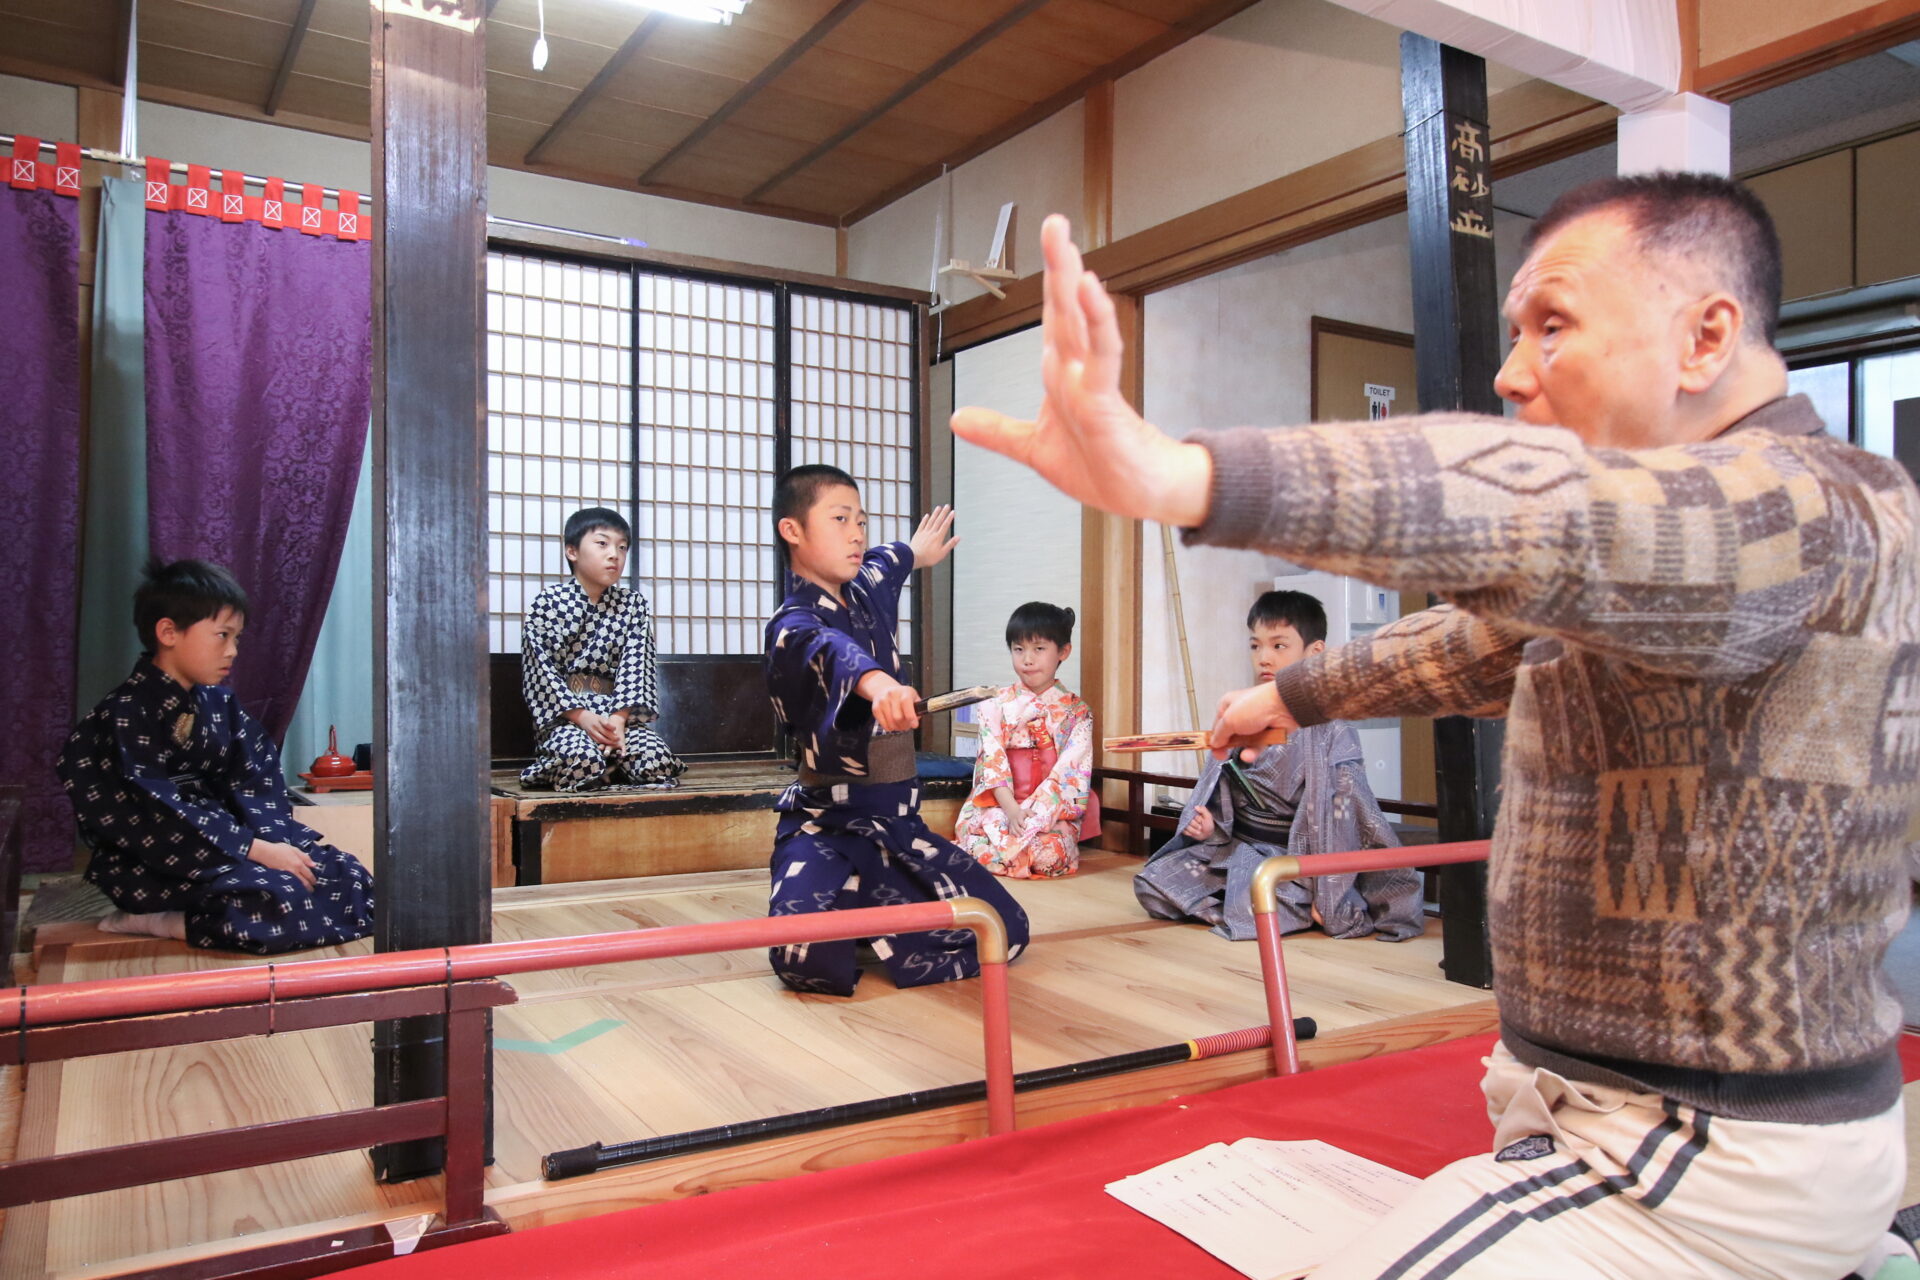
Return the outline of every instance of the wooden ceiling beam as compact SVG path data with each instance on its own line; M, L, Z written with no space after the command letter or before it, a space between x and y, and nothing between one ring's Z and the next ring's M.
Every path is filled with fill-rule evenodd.
M539 155L560 133L564 131L619 72L666 20L662 12L651 12L614 53L589 83L580 90L560 115L525 154L523 162L529 165L535 163Z
M660 171L698 143L756 96L790 66L861 6L866 0L841 0L838 4L748 82L727 101L643 173L638 180L643 185L655 180Z
M1047 4L1050 0L1022 0L998 19L972 36L891 94L887 98L749 193L749 202L758 199L836 148L975 52Z
M302 0L280 60L264 108L265 114L270 117L277 113L301 47L311 22L317 0Z
M958 167L1078 101L1102 83L1113 81L1253 5L1259 0L1218 0L1170 27L1164 34L1137 47L1124 58L1103 67L1022 112L958 150L930 164L847 213L841 219L848 224L858 222L938 177L944 169Z

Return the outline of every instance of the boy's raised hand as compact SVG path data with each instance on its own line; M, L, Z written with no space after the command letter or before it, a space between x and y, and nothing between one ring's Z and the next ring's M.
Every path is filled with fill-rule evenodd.
M915 558L915 569L927 569L943 560L960 539L948 536L955 518L955 512L951 506L943 505L934 508L923 517L909 543Z
M1212 459L1203 446L1175 441L1144 421L1126 400L1120 388L1123 341L1112 297L1083 263L1064 216L1050 215L1041 228L1044 260L1042 373L1045 395L1035 421L1022 421L986 408L962 408L951 418L954 434L1029 466L1070 497L1112 513L1190 528L1203 524L1210 504Z

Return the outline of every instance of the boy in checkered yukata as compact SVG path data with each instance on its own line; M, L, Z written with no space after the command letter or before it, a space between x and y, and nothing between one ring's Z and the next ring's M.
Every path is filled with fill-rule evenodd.
M134 599L134 620L145 651L128 678L83 719L62 752L57 769L73 802L82 836L93 851L85 874L119 909L99 923L109 931L184 939L193 946L267 954L330 945L366 936L373 926L373 878L360 862L296 820L274 744L222 683L232 668L248 609L246 594L223 568L195 559L164 564L150 561Z
M530 608L522 630L523 688L539 742L536 758L521 774L522 784L574 791L611 784L662 789L673 788L686 767L651 726L657 715L655 632L647 599L623 581L632 531L624 518L610 508L594 507L575 512L567 521L564 537L571 577L542 588Z
M903 682L896 641L899 595L911 571L932 567L950 551L951 509L937 509L922 520L912 540L866 549L866 516L853 478L833 466L809 465L789 470L776 488L773 505L776 533L789 565L786 598L766 626L765 673L776 716L795 741L800 775L779 799L769 915L779 915L975 897L992 904L1005 922L1012 956L1028 941L1027 917L997 879L951 842L933 834L922 820L913 736L919 695ZM978 964L972 933L959 928L868 939L899 988L977 976ZM769 960L783 983L798 991L850 996L860 976L854 940L773 947Z

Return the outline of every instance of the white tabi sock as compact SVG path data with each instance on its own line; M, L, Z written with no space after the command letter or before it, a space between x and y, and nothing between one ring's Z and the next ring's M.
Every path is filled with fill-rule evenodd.
M105 932L141 935L186 940L184 911L142 913L137 914L116 910L97 922L98 927Z

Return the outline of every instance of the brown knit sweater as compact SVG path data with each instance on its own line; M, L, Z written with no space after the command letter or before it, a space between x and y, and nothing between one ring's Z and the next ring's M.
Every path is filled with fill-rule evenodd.
M1215 459L1211 517L1190 539L1258 550L1401 590L1432 591L1449 602L1281 672L1276 688L1301 724L1400 715L1506 716L1504 785L1490 868L1490 924L1504 1039L1520 1060L1592 1082L1646 1088L1732 1118L1826 1123L1878 1114L1897 1098L1900 1010L1881 969L1884 950L1906 915L1903 837L1920 776L1920 495L1900 465L1827 437L1806 398L1775 400L1708 443L1636 452L1588 449L1570 432L1465 416L1195 435Z

